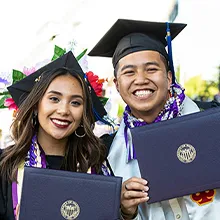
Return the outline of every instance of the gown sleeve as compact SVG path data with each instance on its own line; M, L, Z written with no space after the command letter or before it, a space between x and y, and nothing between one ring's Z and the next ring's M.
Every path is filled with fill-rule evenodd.
M5 198L4 194L5 196L5 192L3 192L4 190L4 183L1 176L0 177L0 219L3 219L6 212L6 207ZM0 157L1 159L2 152L1 148L0 151Z
M108 155L110 148L116 134L116 132L113 134L105 134L100 137L101 140L104 145L106 146L107 150L107 155Z
M0 177L0 220L14 220L14 218L12 202L11 184L10 184L6 181L3 180L1 176ZM0 151L0 157L1 159L2 152L1 148Z
M107 158L111 145L116 134L116 133L112 134L105 134L102 136L100 138L103 144L106 146L107 150L107 155L104 163L105 165L106 167L107 165L108 173L112 176L114 176L114 174L109 163ZM102 170L100 174L105 175L103 171Z

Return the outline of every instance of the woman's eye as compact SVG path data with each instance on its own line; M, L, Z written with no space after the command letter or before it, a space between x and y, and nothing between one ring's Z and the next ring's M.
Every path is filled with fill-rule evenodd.
M71 104L73 106L80 106L81 104L81 102L77 101L72 101Z
M56 97L50 97L49 99L54 102L58 102L60 100Z

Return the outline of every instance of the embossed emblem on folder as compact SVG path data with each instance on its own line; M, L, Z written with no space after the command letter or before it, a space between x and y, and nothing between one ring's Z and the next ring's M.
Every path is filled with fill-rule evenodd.
M183 144L178 148L177 152L177 156L180 161L184 163L190 163L195 159L196 155L196 151L194 147L190 144Z
M78 204L74 201L72 200L68 200L64 202L61 207L60 212L61 210L61 214L65 219L72 220L73 220L77 218L80 212L80 208Z

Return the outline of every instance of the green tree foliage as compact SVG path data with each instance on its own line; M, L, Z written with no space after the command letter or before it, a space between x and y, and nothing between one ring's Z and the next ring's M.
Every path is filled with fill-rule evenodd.
M213 99L213 97L217 92L218 94L218 83L216 79L216 81L212 80L207 81L202 79L201 75L198 75L191 78L184 84L184 88L186 89L186 95L187 95L193 99L201 99L201 97L204 101L206 100Z
M175 73L176 81L179 82L180 82L180 66L178 65L176 70Z

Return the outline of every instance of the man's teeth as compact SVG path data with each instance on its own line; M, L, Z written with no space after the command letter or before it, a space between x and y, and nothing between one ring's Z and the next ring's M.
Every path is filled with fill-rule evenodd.
M136 96L141 97L145 96L152 93L152 91L148 90L142 90L140 91L136 91L135 94Z
M54 119L52 121L57 124L62 125L68 125L70 123L61 121Z

